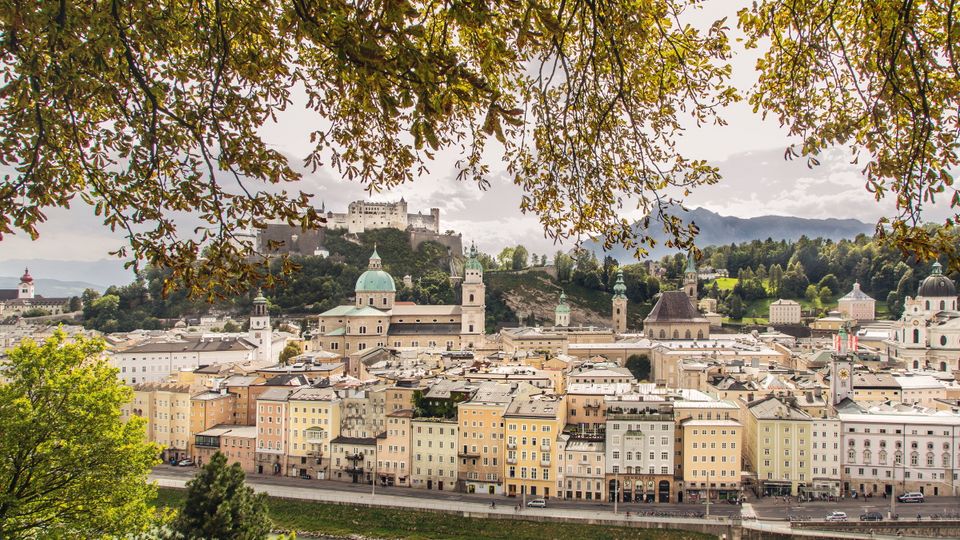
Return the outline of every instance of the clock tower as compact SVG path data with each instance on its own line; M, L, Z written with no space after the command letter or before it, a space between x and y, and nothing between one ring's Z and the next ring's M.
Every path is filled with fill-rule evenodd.
M853 381L853 357L848 350L849 340L846 325L840 328L839 333L835 341L836 349L832 355L830 378L830 385L832 405L836 405L846 398L852 398L854 394Z

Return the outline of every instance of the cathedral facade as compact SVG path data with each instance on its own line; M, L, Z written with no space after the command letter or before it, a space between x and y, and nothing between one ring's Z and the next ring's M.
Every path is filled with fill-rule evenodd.
M320 314L317 323L317 331L312 338L312 348L334 352L346 357L356 352L375 347L423 347L453 350L479 347L484 337L485 311L485 290L482 267L476 256L476 247L471 247L470 256L464 266L464 276L461 286L461 305L418 305L413 302L396 302L396 285L393 277L383 269L381 260L375 249L369 260L368 268L356 281L354 304L342 305Z
M891 359L902 361L909 369L932 369L944 371L960 370L960 305L958 301L956 285L950 278L943 274L941 265L937 262L932 265L931 274L920 283L916 297L906 297L903 315L895 326L893 339L886 341L887 351Z

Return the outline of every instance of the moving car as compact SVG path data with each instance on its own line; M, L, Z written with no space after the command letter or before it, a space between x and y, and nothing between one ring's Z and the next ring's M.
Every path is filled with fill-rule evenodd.
M924 502L924 494L917 492L909 492L898 496L898 501L902 503L920 503Z
M826 516L825 520L831 522L847 521L848 517L846 513L841 511L834 511Z
M187 458L182 460L177 463L178 466L193 466L195 462L191 459Z
M541 498L537 498L539 499L534 499L528 502L527 505L529 507L545 508L546 504L546 503L545 499Z
M860 521L883 521L883 515L879 512L868 512L860 515Z

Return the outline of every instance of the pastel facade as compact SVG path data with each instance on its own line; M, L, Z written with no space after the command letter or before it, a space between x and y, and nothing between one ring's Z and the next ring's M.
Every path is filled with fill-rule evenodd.
M192 456L190 442L193 432L191 428L191 394L194 390L189 385L173 383L149 383L133 386L134 396L132 401L121 408L121 416L125 420L133 416L140 416L146 420L145 439L160 445L162 449L161 457L166 461L184 459Z
M614 399L608 401L605 441L606 472L608 501L616 498L622 502L640 501L657 502L670 502L677 499L673 489L675 455L675 420L672 408L668 403L625 402Z
M505 452L505 430L503 416L513 398L513 386L495 383L483 383L471 399L458 404L458 457L460 461L458 471L460 483L464 492L474 493L502 494L504 490L503 476Z
M341 401L332 388L322 388L302 387L293 391L289 396L287 405L289 413L289 446L288 451L289 475L308 475L317 479L326 479L332 453L330 445L332 440L340 436L341 426Z
M838 311L846 317L858 321L871 321L875 319L875 300L861 290L859 283L857 281L849 293L839 299L838 304Z
M793 300L779 299L770 304L769 309L769 323L773 325L778 325L800 324L802 320L802 314L801 305L797 302Z
M377 462L375 471L377 480L381 485L390 486L410 486L412 481L411 474L411 454L412 434L411 423L413 416L413 411L409 409L402 409L386 414L386 431L377 439Z
M800 495L802 489L812 484L813 429L811 417L801 410L793 406L789 401L772 396L746 404L747 411L744 424L744 466L756 473L761 492L766 496Z
M518 398L511 403L503 419L506 426L507 445L504 476L506 484L506 492L507 496L545 497L557 496L557 480L555 476L557 454L560 450L557 441L565 422L565 406L562 398L547 398L540 395L528 398Z
M449 420L433 418L414 418L411 423L412 438L411 443L411 465L412 487L422 489L444 491L457 491L458 479L458 423L456 419Z
M256 427L222 424L195 434L193 444L195 451L194 458L199 466L210 461L217 451L225 455L228 465L238 462L245 473L254 473L256 465L255 457L256 453Z

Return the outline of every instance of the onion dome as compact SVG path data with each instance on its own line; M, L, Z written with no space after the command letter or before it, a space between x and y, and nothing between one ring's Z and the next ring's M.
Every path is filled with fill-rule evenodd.
M356 283L355 290L356 293L374 292L396 292L395 282L390 274L383 270L380 258L375 247L374 251L369 260L368 270L361 274Z
M33 279L29 272L30 271L26 268L25 267L25 271L21 279L21 283L32 283Z
M623 274L622 269L618 269L617 276L617 280L613 288L615 298L625 298L626 288L623 278Z

